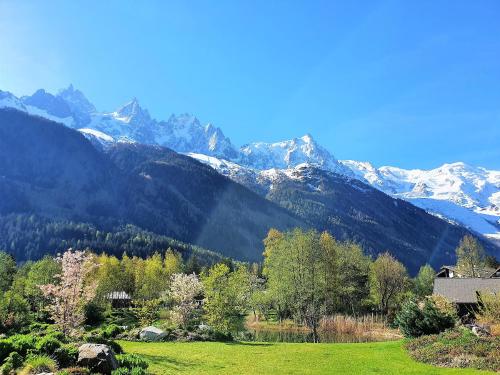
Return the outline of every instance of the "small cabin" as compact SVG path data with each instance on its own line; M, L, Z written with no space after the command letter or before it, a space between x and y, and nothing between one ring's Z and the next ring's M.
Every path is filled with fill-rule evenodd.
M479 303L479 298L481 293L500 293L500 278L446 278L443 277L434 279L434 285L433 294L444 297L450 301L456 303L461 316L477 310Z
M123 308L130 307L131 305L131 298L129 294L123 291L113 291L115 292L111 292L106 295L106 299L110 301L113 308Z

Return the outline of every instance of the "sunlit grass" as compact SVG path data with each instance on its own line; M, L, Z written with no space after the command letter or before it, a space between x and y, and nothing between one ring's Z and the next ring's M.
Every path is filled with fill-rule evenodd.
M410 358L402 347L402 341L392 342L352 344L304 344L278 343L274 344L262 343L219 343L205 342L183 343L148 343L120 342L127 353L138 353L150 362L150 369L156 374L322 374L419 374L426 375L441 374L460 375L489 373L466 369L449 369L439 368L415 362Z

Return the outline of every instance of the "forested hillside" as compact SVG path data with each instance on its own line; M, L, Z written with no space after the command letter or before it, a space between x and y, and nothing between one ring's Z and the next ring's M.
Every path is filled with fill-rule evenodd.
M263 247L262 240L270 228L285 229L303 225L303 222L290 213L204 165L190 158L161 147L126 143L119 143L105 154L98 150L80 133L56 123L13 110L0 110L0 193L3 198L0 202L0 214L5 215L14 213L35 214L56 220L90 223L101 231L127 224L133 224L145 230L218 251L225 255L244 260L260 260ZM38 248L42 253L31 253L24 258L40 257L48 249L43 249L37 244L31 244L31 249Z

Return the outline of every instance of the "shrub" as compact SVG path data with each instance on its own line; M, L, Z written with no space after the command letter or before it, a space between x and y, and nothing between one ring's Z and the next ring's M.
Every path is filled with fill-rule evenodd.
M4 362L2 366L0 368L0 374L3 375L9 375L13 373L15 369L20 367L21 366L23 362L23 358L16 352L12 352L7 358Z
M54 351L53 356L56 360L59 366L60 367L64 368L72 366L76 364L78 357L78 349L72 345L65 345L58 348Z
M139 356L134 354L122 354L124 355L119 355L117 356L117 360L119 364L119 367L122 367L130 369L135 368L140 368L147 369L149 366L148 362Z
M34 355L36 356L31 356L24 362L24 367L18 375L24 375L37 374L46 372L48 373L52 373L56 372L57 368L57 364L51 357L44 355Z
M480 308L477 314L477 318L481 321L492 324L496 324L500 323L500 293L480 293Z
M101 323L105 320L105 308L93 302L89 302L85 307L84 313L85 315L85 324L95 326Z
M54 351L62 346L62 343L58 340L51 336L45 336L37 341L36 345L36 349L41 353L47 354L51 355Z
M144 369L139 367L135 367L131 369L125 368L120 368L112 372L112 375L148 375L149 373Z
M47 330L47 332L46 336L49 337L50 337L59 341L64 342L66 341L66 337L63 332L56 330Z
M105 328L102 332L102 335L107 338L115 338L118 334L122 333L123 329L117 325L115 324L111 324Z
M8 361L4 361L6 362L0 367L0 375L9 375L13 373L14 369L12 362Z
M401 311L396 315L395 323L406 337L418 337L423 335L436 334L444 331L455 326L455 317L448 314L444 313L438 309L433 301L429 299L419 305L416 300L410 299L403 304Z
M67 368L59 372L58 375L88 375L90 374L90 370L86 368L80 367L70 367L72 368Z
M12 363L14 369L21 367L23 363L23 358L20 354L16 352L12 352L6 360Z
M14 351L14 347L11 341L6 339L2 339L4 340L0 340L0 363L1 363L8 357L10 353Z
M161 301L159 299L155 299L151 300L148 300L135 302L140 306L136 311L136 315L139 322L142 326L147 326L151 324L158 319L160 310Z
M38 333L45 332L49 329L50 325L46 323L42 323L36 322L31 324L30 324L27 330L29 332L34 333Z
M12 343L13 350L19 353L20 355L25 356L30 351L36 349L36 337L31 335L13 335L7 339Z

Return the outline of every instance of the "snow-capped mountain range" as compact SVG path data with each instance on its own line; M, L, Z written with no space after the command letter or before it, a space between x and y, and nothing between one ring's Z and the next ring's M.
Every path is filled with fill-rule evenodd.
M268 193L277 179L299 179L313 166L360 180L392 196L406 200L434 214L467 227L492 239L500 241L500 172L459 163L447 164L433 170L407 170L388 166L377 168L367 162L344 160L340 161L308 135L290 140L273 143L258 142L245 145L240 148L235 147L219 128L209 124L204 125L195 117L189 114L171 115L166 121L153 119L147 110L141 107L136 98L112 112L99 112L83 93L71 85L55 95L40 89L30 96L17 97L9 92L0 91L0 108L6 107L13 108L59 122L69 127L77 129L95 144L104 147L115 142L134 142L160 145L188 155L211 166L221 173L264 195ZM321 186L311 186L311 189L321 190Z

